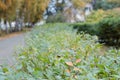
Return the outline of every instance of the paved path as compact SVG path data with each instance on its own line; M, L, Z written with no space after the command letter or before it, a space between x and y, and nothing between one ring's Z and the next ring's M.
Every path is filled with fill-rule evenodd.
M6 64L13 65L13 64L15 60L13 55L14 55L15 48L18 46L24 46L25 45L24 40L24 34L20 34L6 39L0 40L0 65Z

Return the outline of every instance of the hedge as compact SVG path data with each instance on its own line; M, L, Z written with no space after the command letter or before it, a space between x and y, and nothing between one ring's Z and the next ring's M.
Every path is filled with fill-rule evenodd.
M119 16L114 15L110 15L104 18L98 22L96 22L92 23L94 22L89 23L91 22L79 23L72 24L73 28L78 30L78 33L81 33L82 31L88 33L92 35L96 35L100 38L99 39L100 42L105 44L111 46L119 47L120 45L120 16L118 15Z
M100 31L99 30L99 35L98 35L102 43L103 42L107 44L107 45L114 46L120 46L120 17L112 17L108 18L104 18L101 22L100 20L99 25L100 26L99 29Z
M97 35L98 33L98 27L99 29L98 23L90 23L86 22L84 23L78 23L72 24L73 28L76 29L77 29L78 33L83 31L83 32L87 33L91 35Z
M112 49L108 51L103 51L101 52L101 44L97 43L96 44L97 37L95 36L90 36L89 34L85 34L81 33L82 34L76 34L76 31L66 25L62 24L49 24L42 26L35 29L31 32L28 34L28 38L26 40L26 47L18 50L19 53L16 59L19 62L13 67L9 67L11 68L5 67L7 66L0 67L0 80L119 80L120 78L120 51L116 50L117 49ZM105 55L101 55L102 52Z

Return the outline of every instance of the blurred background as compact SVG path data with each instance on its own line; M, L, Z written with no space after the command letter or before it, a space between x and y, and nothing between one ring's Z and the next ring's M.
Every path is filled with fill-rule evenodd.
M114 12L120 11L119 7L120 5L120 1L118 0L0 0L0 36L5 33L6 34L17 31L20 31L24 29L24 27L32 27L36 25L40 25L44 23L48 23L63 22L72 23L85 22L98 21L102 18L109 14L117 15ZM112 11L113 10L115 11Z

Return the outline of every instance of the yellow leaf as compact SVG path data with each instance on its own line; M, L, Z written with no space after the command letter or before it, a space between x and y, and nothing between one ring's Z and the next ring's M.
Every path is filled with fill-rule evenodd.
M75 66L73 70L76 71L80 71L80 69L76 67Z
M68 69L65 71L68 73L70 73L70 70Z
M73 66L73 63L71 62L67 62L65 63L69 66Z
M76 75L73 77L77 79L78 78Z
M77 63L81 62L81 59L77 59L76 62Z

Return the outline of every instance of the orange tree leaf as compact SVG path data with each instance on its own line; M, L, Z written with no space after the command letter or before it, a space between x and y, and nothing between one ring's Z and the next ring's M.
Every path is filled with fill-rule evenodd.
M76 62L77 63L81 62L81 59L77 59Z
M68 73L70 73L70 70L68 69L65 71Z
M80 71L80 69L76 67L75 66L73 70L76 71Z
M71 62L67 62L65 63L69 66L73 66L73 63Z

